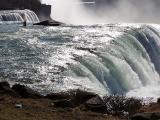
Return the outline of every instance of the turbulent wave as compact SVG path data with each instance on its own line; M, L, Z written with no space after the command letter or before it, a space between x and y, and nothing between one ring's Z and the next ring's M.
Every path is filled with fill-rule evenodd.
M159 92L160 76L160 65L159 61L160 53L160 39L159 28L157 27L142 25L133 25L113 24L108 25L80 26L43 27L37 27L19 28L9 34L7 32L0 33L0 74L2 78L8 81L12 84L16 82L27 85L43 93L60 91L79 88L95 92L101 95L108 94L106 95L115 94L125 94L129 96L152 96L156 97L160 96ZM155 88L144 92L144 91L153 87Z
M160 72L159 71L159 61L160 39L158 31L151 27L141 27L143 28L133 30L116 39L112 40L109 45L106 45L99 49L98 49L92 53L96 56L88 56L88 55L81 58L78 58L78 65L71 67L71 71L73 75L74 73L75 78L80 76L82 80L86 77L91 81L96 82L94 81L99 81L99 83L103 85L107 92L105 93L112 94L125 94L130 91L136 89L150 85L155 86L159 85L160 80L159 77Z
M39 22L39 20L37 16L33 11L29 10L25 9L27 10L14 10L8 11L10 10L0 11L0 23L3 24L6 22L13 22L11 23L19 22L23 22L25 21L29 23L34 23Z

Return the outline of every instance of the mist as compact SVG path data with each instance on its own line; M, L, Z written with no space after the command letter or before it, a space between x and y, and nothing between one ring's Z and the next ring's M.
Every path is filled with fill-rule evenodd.
M98 9L96 15L102 18L102 20L106 20L108 22L120 22L139 23L159 23L160 19L160 13L159 15L160 7L159 9L160 1L160 0L116 0L117 1L113 4L109 5L101 5Z
M96 0L96 4L92 8L80 3L82 1L80 0L49 0L47 1L42 1L44 2L52 5L52 10L51 17L56 20L66 23L71 24L89 24L108 23L160 23L160 15L159 10L160 12L159 4L160 6L160 0L111 0Z
M55 1L51 4L53 5L52 10L51 16L52 18L65 23L74 24L93 24L99 19L95 20L96 19L96 15L93 13L88 11L86 7L81 3L80 4L80 0L53 0Z

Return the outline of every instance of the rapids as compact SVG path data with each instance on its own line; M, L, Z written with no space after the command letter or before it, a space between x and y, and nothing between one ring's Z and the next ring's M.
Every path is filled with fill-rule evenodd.
M159 25L125 24L104 24L102 25L79 26L69 25L54 27L33 26L21 27L17 25L0 25L0 72L1 80L5 80L12 84L17 83L24 84L44 94L54 92L65 91L71 89L81 89L94 92L100 95L108 95L119 94L117 95L125 94L129 96L156 97L160 97L160 88L159 90L160 78L160 36Z

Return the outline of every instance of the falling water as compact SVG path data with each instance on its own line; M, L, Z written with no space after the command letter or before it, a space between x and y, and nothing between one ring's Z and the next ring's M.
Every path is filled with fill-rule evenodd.
M0 72L1 80L5 80L12 84L17 83L24 84L42 93L66 91L72 89L81 89L94 92L100 95L124 94L130 96L140 96L144 97L147 96L160 97L160 91L159 87L160 83L160 29L159 25L154 25L130 24L103 24L101 25L67 25L56 27L33 26L24 28L17 26L12 27L5 25L0 26L0 52ZM54 7L51 15L58 20L68 23L86 23L94 19L90 16L88 17L82 5L78 3L79 1L73 1L67 2L63 0L54 1ZM29 10L17 10L13 11L0 11L0 19L3 24L6 21L17 21L24 22L24 15L25 15L27 22L35 22L39 21L35 13ZM80 17L78 13L82 14Z
M13 22L11 23L16 22L21 22L26 21L28 23L34 23L39 22L39 20L37 16L33 11L29 10L25 9L27 10L16 10L8 11L10 10L0 11L0 23L9 22Z
M150 96L156 97L160 96L159 92L160 76L159 78L160 70L159 62L160 56L160 41L159 28L148 26L136 25L110 24L108 25L76 26L69 25L57 27L49 27L37 26L25 28L14 29L11 31L12 27L8 27L10 34L8 34L1 26L0 30L3 29L3 33L0 33L0 71L1 79L7 80L12 84L17 83L24 84L43 93L64 91L66 90L79 88L85 90L94 92L101 95L120 94L125 94L129 96ZM7 26L5 26L6 30Z

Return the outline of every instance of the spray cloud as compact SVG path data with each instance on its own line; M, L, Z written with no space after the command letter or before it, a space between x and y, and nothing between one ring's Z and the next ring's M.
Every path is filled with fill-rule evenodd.
M115 23L124 22L122 23L128 22L132 23L137 22L142 23L146 22L151 23L159 23L160 19L159 10L160 12L159 4L160 6L160 0L111 0L115 3L113 4L108 3L110 2L106 2L110 0L94 0L96 1L96 5L95 10L91 11L81 3L81 0L48 0L48 4L52 4L52 12L51 16L52 18L66 23L77 24L84 24L111 23ZM99 4L103 1L107 4Z

